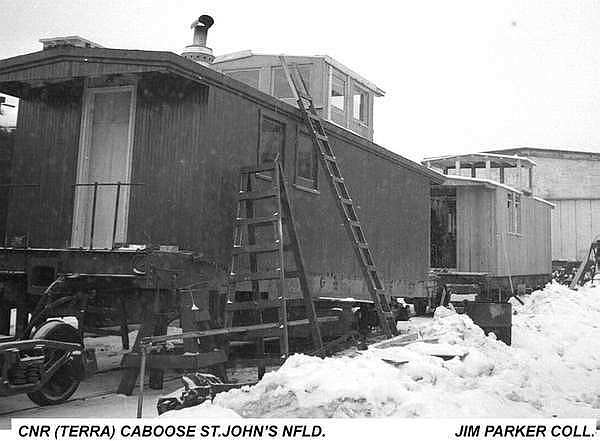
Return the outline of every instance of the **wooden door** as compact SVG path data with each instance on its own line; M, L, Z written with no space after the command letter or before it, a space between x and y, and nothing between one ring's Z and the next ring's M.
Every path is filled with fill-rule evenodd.
M130 183L134 106L135 108L135 89L132 85L123 87L86 89L82 128L79 156L72 239L72 247L79 247L101 249L112 248L113 243L123 243L127 241L127 227L130 187L126 185L117 186L117 183L126 184Z

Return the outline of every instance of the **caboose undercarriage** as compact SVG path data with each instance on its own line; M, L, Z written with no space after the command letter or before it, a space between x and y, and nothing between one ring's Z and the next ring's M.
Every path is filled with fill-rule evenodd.
M0 358L3 362L1 395L37 391L48 381L32 381L18 385L9 374L8 352L18 354L30 364L37 365L38 379L58 373L64 377L66 371L74 384L84 377L82 360L91 363L83 345L83 336L119 336L126 352L122 360L123 376L118 392L131 394L136 383L141 357L140 345L143 338L165 336L169 325L181 328L182 337L148 356L146 366L150 372L150 388L161 388L165 370L195 371L209 369L225 377L225 367L234 361L230 359L231 343L238 342L252 343L267 340L278 331L267 324L277 321L277 306L267 298L252 299L243 291L237 293L233 327L225 327L226 271L216 264L190 252L125 248L109 250L19 248L0 248L0 334L7 336L10 332L10 317L15 315L14 336L4 338L0 351ZM355 324L354 313L359 306L356 302L322 299L315 302L322 331L325 337L332 338L348 333ZM288 311L291 341L299 347L306 347L311 338L301 299L289 301ZM60 317L75 317L76 325L66 338L39 340L39 331ZM47 366L58 348L64 357L57 368L44 374L44 362ZM130 348L129 333L137 328L138 332L134 345ZM53 404L52 399L35 401L44 404Z

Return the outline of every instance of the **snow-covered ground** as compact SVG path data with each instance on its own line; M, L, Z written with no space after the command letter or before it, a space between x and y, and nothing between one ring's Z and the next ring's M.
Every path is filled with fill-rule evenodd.
M255 386L217 395L213 403L166 414L170 417L204 417L237 415L245 417L460 417L600 417L600 287L585 287L576 292L557 284L551 285L524 298L525 306L513 302L513 344L510 348L492 336L488 336L467 317L442 308L438 309L433 320L412 322L410 331L419 333L423 339L437 339L437 343L419 342L402 346L385 345L373 346L368 350L325 359L295 354L277 371L269 373ZM456 355L448 361L429 354Z

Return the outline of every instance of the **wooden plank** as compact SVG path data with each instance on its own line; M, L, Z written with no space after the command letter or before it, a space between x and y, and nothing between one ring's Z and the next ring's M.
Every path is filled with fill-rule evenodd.
M164 371L170 369L174 369L197 370L206 367L227 362L227 356L225 352L221 350L215 350L207 353L187 354L176 355L168 354L147 354L146 367L149 369L154 369ZM141 358L141 354L132 352L124 355L121 363L121 367L126 369L139 367Z
M273 300L271 301L254 301L236 302L226 305L226 309L231 312L236 311L259 310L267 309L272 308L279 308L280 305L278 300Z
M184 338L200 338L209 336L256 333L252 335L258 335L258 333L268 331L279 326L279 323L263 323L265 324L252 325L224 328L220 328L203 331L191 331L178 334L150 337L144 338L145 344L156 344L174 340L178 340ZM334 316L329 316L325 317L318 317L318 323L329 323L338 321L340 317ZM288 321L288 327L301 326L309 324L308 319Z

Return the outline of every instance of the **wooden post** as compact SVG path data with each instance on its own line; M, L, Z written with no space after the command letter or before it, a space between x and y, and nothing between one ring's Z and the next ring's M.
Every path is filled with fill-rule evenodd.
M500 183L504 183L505 181L505 171L504 167L500 167L499 169L500 175Z
M472 178L476 178L476 168L473 164L471 167L471 176Z
M517 171L517 188L518 190L522 190L523 189L522 180L522 164L520 159L517 159L516 163Z
M486 174L486 178L488 179L492 179L491 165L491 161L490 160L486 160L485 162Z
M460 160L456 160L455 163L456 175L460 175L461 166L461 162Z
M143 415L143 409L144 389L144 385L146 365L146 359L147 351L145 345L142 345L140 349L141 349L141 356L139 376L139 387L137 407L137 414L136 416L139 420Z

